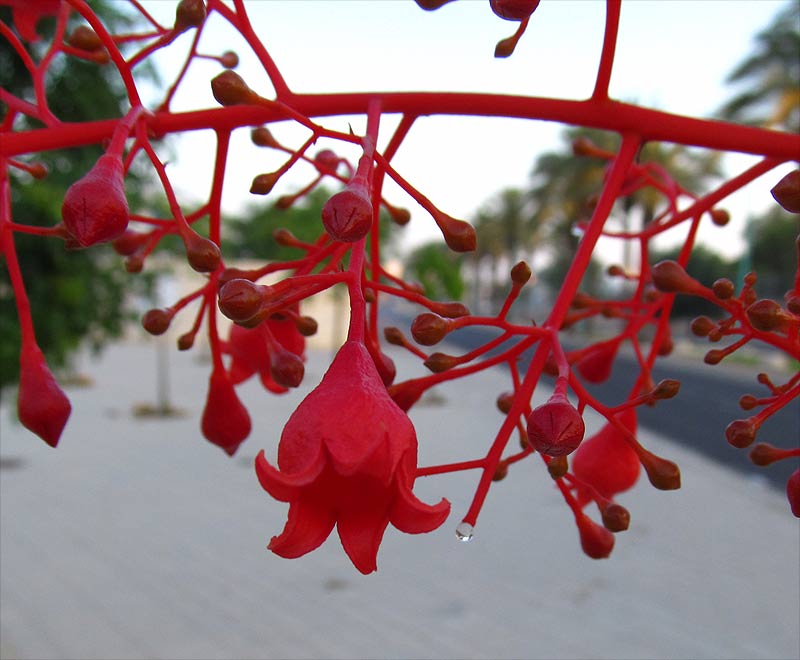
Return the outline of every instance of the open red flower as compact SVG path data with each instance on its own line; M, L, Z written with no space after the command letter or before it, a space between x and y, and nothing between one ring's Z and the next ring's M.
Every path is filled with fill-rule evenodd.
M276 499L289 503L288 520L282 533L272 538L268 548L282 557L295 558L314 550L324 542L336 524L343 547L356 568L365 574L376 570L376 556L388 523L407 533L429 532L440 526L448 516L450 504L444 499L435 505L427 505L416 498L412 492L416 469L417 443L415 431L409 418L391 399L366 348L360 342L348 341L340 350L319 385L303 400L284 428L278 450L278 470L267 461L262 450L256 458L256 471L262 487Z
M231 356L229 374L233 384L239 384L257 373L265 389L278 394L288 392L287 382L280 377L280 357L294 358L300 370L299 376L302 380L302 362L305 358L305 339L297 329L292 320L287 318L281 319L270 318L251 329L232 324L226 349ZM300 383L292 383L288 386L296 386Z

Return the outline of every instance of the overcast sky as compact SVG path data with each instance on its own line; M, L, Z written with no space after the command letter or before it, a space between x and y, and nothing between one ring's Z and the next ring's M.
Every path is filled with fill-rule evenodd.
M480 91L581 99L591 94L603 37L605 3L599 0L543 0L513 56L500 60L493 58L494 43L513 32L517 24L497 18L485 0L459 0L434 12L424 12L411 0L258 0L249 4L252 22L291 87L296 92L401 90ZM754 35L768 24L784 2L767 0L624 0L610 95L683 115L709 116L735 91L723 83L726 76L751 49ZM394 161L397 169L445 212L470 220L478 207L503 187L525 185L537 154L558 146L561 128L558 124L512 120L436 118L419 120ZM238 150L228 166L224 205L234 211L253 198L247 192L253 175L274 169L283 161L250 145L246 129L233 138ZM197 133L179 143L178 160L171 166L173 181L190 194L210 182L212 136ZM201 51L218 53L232 47L242 58L238 71L254 89L270 97L271 89L252 55L223 21L208 21ZM201 62L192 67L184 92L176 99L175 110L215 105L208 82L219 70L218 64ZM778 178L774 174L757 181L750 192L737 195L729 205L739 230L746 216L769 205L769 189ZM399 189L386 186L388 200L413 210L406 242L412 245L437 234L431 219ZM190 39L189 33L158 55L165 77L178 68ZM703 236L732 255L742 248L735 231L711 228ZM300 187L315 174L311 169L298 167L276 190L277 194ZM299 145L306 133L282 123L272 130L287 145ZM150 11L169 25L174 15L174 2L142 2ZM337 128L363 130L361 118L326 119L326 125ZM752 161L745 156L729 160L732 171L739 171Z

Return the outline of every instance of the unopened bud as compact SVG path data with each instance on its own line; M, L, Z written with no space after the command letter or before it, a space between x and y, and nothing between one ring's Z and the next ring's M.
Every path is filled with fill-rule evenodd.
M727 210L721 209L713 209L709 212L713 223L718 226L724 226L728 224L730 220L730 215Z
M749 305L745 311L749 321L754 329L762 331L780 331L785 329L790 318L786 314L778 303L769 299L761 299Z
M135 254L144 244L150 237L146 234L130 230L126 230L123 234L112 242L112 246L115 251L122 256L129 256Z
M512 281L516 286L521 287L525 285L530 279L532 275L532 272L528 264L523 261L519 261L511 270L511 277Z
M274 137L269 129L263 125L252 129L251 134L251 141L256 145L261 147L280 148L281 146Z
M275 382L283 387L290 388L296 388L301 384L304 374L304 365L301 358L288 350L283 350L273 347L269 354L270 358L270 374Z
M316 320L309 316L299 316L293 319L295 326L300 334L305 337L309 337L315 335L318 330L318 324Z
M654 487L660 490L672 490L679 489L681 484L680 470L676 464L672 462L657 456L647 451L642 451L639 456L640 461L646 472L649 480Z
M387 205L387 209L389 213L392 220L397 224L402 226L407 225L411 218L411 214L409 210L405 208L393 207Z
M693 334L699 337L705 337L709 335L709 333L717 327L715 323L709 318L705 316L700 316L693 320L690 327Z
M508 414L512 408L515 396L513 392L502 392L498 397L496 401L497 408L504 414Z
M230 70L226 70L211 80L212 93L215 99L223 106L228 106L248 103L254 100L257 96L248 86L238 74Z
M751 410L759 405L758 400L755 396L749 394L745 394L740 397L739 402L739 406L744 410Z
M722 361L726 357L727 353L726 351L717 349L712 349L707 352L704 357L704 363L711 365L715 365Z
M541 453L550 456L561 456L566 455L577 449L583 439L585 431L585 426L581 415L563 394L556 393L552 395L546 403L534 409L528 417L527 424L528 438L532 447Z
M332 196L325 204L322 211L322 222L327 232L333 239L350 243L360 240L368 233L372 225L373 217L373 210L372 203L368 195L356 186L346 188Z
M424 365L431 371L434 373L438 373L446 371L452 368L458 364L458 358L439 352L431 354L424 362Z
M340 163L340 159L335 152L329 149L324 149L316 154L313 160L315 166L321 174L336 175Z
M78 49L90 52L103 48L102 41L93 29L86 25L79 25L69 35L66 40L68 44Z
M720 278L715 281L712 286L712 289L716 297L722 300L730 299L735 294L735 287L732 281L727 278Z
M672 398L677 395L680 389L680 381L671 379L662 379L651 392L651 396L655 399L663 400Z
M504 461L500 461L497 466L494 474L491 481L497 482L501 481L505 479L508 473L508 463Z
M235 322L242 322L253 318L260 310L264 298L263 287L245 279L232 279L220 288L218 305L223 314Z
M451 319L470 315L469 309L461 303L457 302L441 302L439 303L433 303L431 306L434 312L438 313L440 316Z
M384 339L390 344L404 347L406 340L405 336L399 328L392 326L384 327Z
M752 419L739 419L731 422L725 429L725 433L728 443L737 448L743 448L749 446L755 439L758 429L758 427Z
M566 456L554 456L547 464L547 468L551 478L558 479L562 477L567 473L569 465L568 464L568 460Z
M606 529L612 532L620 532L628 529L630 522L630 514L628 510L621 505L615 503L611 503L606 506L601 508L601 512L603 525Z
M430 313L423 313L415 318L411 326L411 332L415 341L421 345L430 346L434 345L440 341L446 336L450 329L448 322L440 316Z
M270 193L281 176L277 173L273 172L271 173L261 173L253 178L249 192L253 194L264 195Z
M787 452L766 443L757 443L749 453L749 457L752 463L759 466L766 466L784 458L787 456Z
M580 538L581 546L584 553L591 558L596 559L600 559L607 558L612 552L614 545L614 535L604 527L599 525L583 514L576 518Z
M232 69L237 67L239 63L239 57L235 52L231 51L225 51L220 57L220 62L222 66L228 69Z
M193 231L189 231L183 238L188 261L191 267L196 271L202 273L210 273L215 271L219 266L221 259L221 255L219 247L211 240L203 237Z
M172 309L166 308L156 308L148 311L143 317L141 322L144 329L149 333L153 335L160 335L166 332L170 325L175 313Z
M178 337L177 343L177 347L179 351L184 351L188 350L192 348L195 340L195 334L192 330Z
M443 234L446 243L450 249L456 252L468 252L476 250L477 238L474 228L467 222L453 218L443 213L438 213L435 217L437 223Z
M793 170L781 179L771 190L772 195L781 207L792 213L800 213L800 170Z
M182 32L187 30L192 27L199 27L204 21L206 17L206 8L203 0L181 0L177 6L174 26L175 32Z
M652 269L652 276L654 284L660 291L670 293L691 293L697 291L701 286L695 279L689 276L681 265L671 259L657 263Z
M531 16L539 4L540 0L490 0L490 5L493 12L501 18L511 21L521 21Z
M795 315L800 316L800 295L793 295L788 298L787 303L787 310Z

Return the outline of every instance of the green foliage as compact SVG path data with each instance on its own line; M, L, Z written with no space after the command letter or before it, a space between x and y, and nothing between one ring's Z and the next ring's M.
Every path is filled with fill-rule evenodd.
M754 218L749 220L745 231L749 246L749 256L751 267L758 275L758 290L760 295L780 300L786 290L790 288L797 268L800 248L797 242L800 238L800 217L791 215L776 206L767 214L759 218Z
M717 279L726 278L736 282L738 271L737 261L726 259L718 253L699 244L693 249L686 267L687 273L706 286L711 286ZM672 314L675 318L682 317L695 317L701 315L712 317L720 317L720 308L705 300L694 296L678 295L675 300ZM670 249L651 253L650 258L651 266L665 259L676 260L680 251L680 246Z
M59 239L17 234L14 239L29 299L38 341L50 364L57 367L68 364L70 354L86 340L96 349L122 332L125 322L132 317L125 305L126 293L137 286L144 292L148 283L144 277L133 278L124 271L121 260L108 245L84 251L67 251ZM48 78L46 91L51 110L63 121L117 118L127 110L126 96L118 73L111 67L85 62L73 57L64 57ZM46 164L50 172L44 180L35 181L25 174L12 172L12 217L22 225L51 226L59 223L61 203L68 187L90 169L102 152L98 146L39 153L34 160ZM16 309L5 261L0 264L0 388L18 380L20 335ZM6 39L0 41L0 83L9 93L33 101L33 82L27 70ZM92 7L110 25L128 25L129 21L116 4L96 2ZM16 129L36 128L38 123L20 115L14 124ZM40 21L39 32L52 34L53 19ZM138 200L135 186L129 186L128 195L132 205ZM10 24L10 12L3 6L0 18ZM47 44L43 41L30 47L34 50Z
M725 119L752 124L769 126L791 131L800 131L800 2L790 0L774 18L770 25L756 36L755 47L750 55L738 64L728 77L726 82L739 85L741 90L719 110L720 114Z
M435 300L460 300L464 292L464 283L461 273L462 256L448 249L446 245L437 241L427 243L413 250L407 261L407 272L423 286L426 296Z

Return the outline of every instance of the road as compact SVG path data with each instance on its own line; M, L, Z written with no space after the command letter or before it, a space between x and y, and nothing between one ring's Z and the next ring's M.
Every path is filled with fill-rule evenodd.
M748 416L738 405L739 398L746 393L763 396L766 389L755 381L756 367L751 370L722 363L713 367L702 363L697 364L685 358L676 357L660 360L654 372L654 381L665 378L678 379L681 383L681 390L675 399L659 402L655 407L641 406L639 416L640 424L719 462L750 475L755 479L763 478L776 488L784 489L788 477L798 466L798 460L785 460L764 468L755 467L747 457L748 451L732 447L725 441L724 430L730 421ZM761 428L757 440L783 447L797 446L800 441L800 402L793 402L768 420ZM589 391L604 403L614 403L624 400L636 376L636 364L633 356L620 351L609 380L598 386L589 386ZM470 326L447 335L447 342L470 351L498 334L489 329ZM521 363L527 363L533 354L529 353L521 357Z

